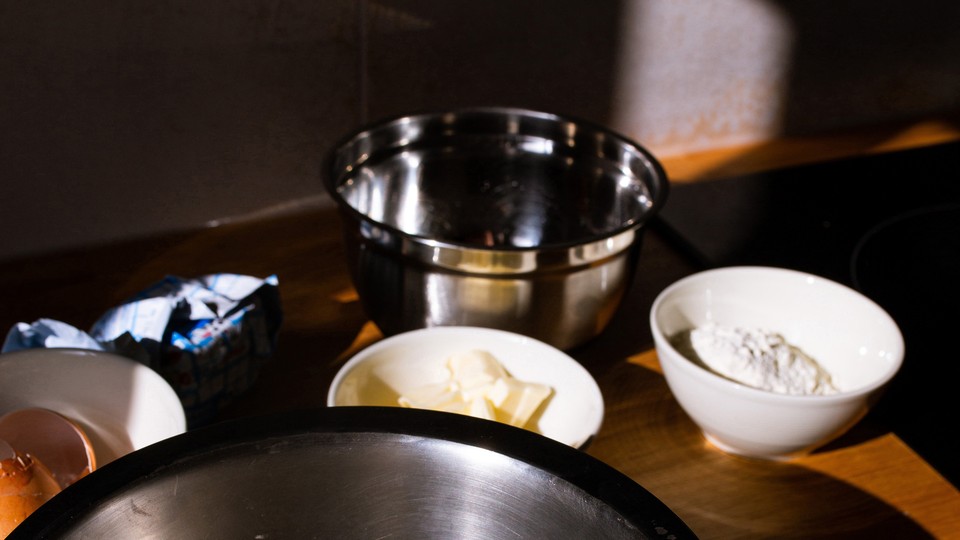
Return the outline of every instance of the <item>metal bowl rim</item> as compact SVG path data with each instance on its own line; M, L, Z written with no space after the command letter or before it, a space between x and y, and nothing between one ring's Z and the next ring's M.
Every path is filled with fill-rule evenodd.
M378 433L424 437L468 445L489 450L532 466L567 481L605 504L642 531L654 536L670 533L677 538L696 538L694 534L678 516L650 492L622 473L590 455L529 431L498 423L450 413L390 407L353 406L349 407L334 407L226 421L175 436L124 456L76 482L36 510L9 535L9 540L62 537L70 531L71 525L81 520L103 502L140 481L160 473L167 468L239 445L273 438L314 433Z
M324 187L337 206L359 222L363 222L409 241L423 246L456 250L474 250L479 252L528 253L563 251L580 246L596 244L630 231L636 231L657 214L664 205L669 192L669 183L666 171L650 151L632 139L598 123L572 116L515 107L470 107L440 111L426 111L395 115L364 124L340 138L324 156L322 162L322 179ZM643 157L648 168L655 173L646 181L653 194L651 204L640 218L592 238L552 243L534 247L501 246L489 247L468 243L436 240L429 237L410 233L372 218L354 208L344 200L338 191L340 176L333 171L334 158L342 148L364 134L410 118L440 117L446 114L480 114L528 117L570 123L613 137L621 143L634 149Z

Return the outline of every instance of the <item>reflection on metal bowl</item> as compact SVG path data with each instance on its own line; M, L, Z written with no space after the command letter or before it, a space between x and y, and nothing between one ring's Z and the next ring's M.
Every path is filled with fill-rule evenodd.
M485 538L691 538L693 534L665 505L633 481L585 453L521 429L449 413L380 407L335 407L317 411L218 424L181 435L129 455L80 480L38 510L10 538L67 537L100 538Z
M661 167L644 148L599 126L554 115L517 109L473 109L395 118L352 134L331 152L325 165L325 186L342 210L349 262L355 286L370 317L386 335L425 327L453 325L495 327L531 336L566 350L599 334L611 319L632 279L639 254L644 223L657 213L665 201L668 183Z

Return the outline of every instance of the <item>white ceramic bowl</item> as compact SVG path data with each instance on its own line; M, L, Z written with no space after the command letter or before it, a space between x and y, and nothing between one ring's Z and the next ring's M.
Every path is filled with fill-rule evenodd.
M604 414L603 399L596 382L583 366L562 351L535 339L506 331L474 327L432 327L398 334L375 343L356 354L337 373L329 389L327 404L331 406L398 406L398 397L426 384L443 382L447 378L446 361L452 354L477 349L491 353L513 377L521 381L545 384L553 388L553 394L542 408L542 414L532 420L528 428L547 437L577 448L585 446L599 430Z
M894 320L874 302L848 287L811 274L769 267L730 267L701 272L678 281L661 292L652 305L650 320L656 348L667 383L680 405L715 446L730 453L768 459L786 459L807 453L839 436L861 419L902 365L905 343ZM839 392L831 395L785 395L749 387L718 375L684 357L669 341L673 335L710 322L720 325L765 328L778 333L815 359L831 374Z
M179 398L167 382L151 369L125 357L98 351L50 348L21 350L0 355L0 415L22 408L41 407L55 411L79 424L92 443L98 467L126 454L172 436L186 432L185 414Z

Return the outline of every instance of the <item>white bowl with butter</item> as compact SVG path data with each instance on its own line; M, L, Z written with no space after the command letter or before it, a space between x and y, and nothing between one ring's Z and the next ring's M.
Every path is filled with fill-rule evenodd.
M650 321L658 357L671 392L684 410L701 429L706 439L721 450L744 456L780 460L806 454L840 436L863 417L901 367L904 354L903 336L893 319L873 301L844 285L807 273L771 267L729 267L705 271L683 278L660 293L651 307ZM781 359L782 364L761 369L719 370L707 366L731 366L739 358L734 354L712 363L699 355L711 352L687 347L695 339L683 339L705 329L708 341L714 339L745 362L771 361L777 351L754 345L775 333L798 352L797 357L810 358L829 376L830 392L788 393L785 388L821 387L796 379L813 372L790 364L796 358Z
M600 429L604 412L603 398L595 381L586 369L570 356L556 348L533 338L501 330L473 327L434 327L397 334L370 345L349 359L336 375L329 389L327 406L410 406L410 401L438 405L433 409L470 414L470 409L485 408L501 405L496 412L504 422L502 414L521 415L528 419L519 426L575 448L585 447ZM506 371L504 378L487 366L481 357L491 357ZM473 374L459 375L451 371L451 359L467 367ZM442 392L451 385L473 391L463 392L455 399ZM531 401L537 405L533 410L523 410ZM550 390L545 398L541 393L545 388ZM470 415L482 417L484 410ZM489 386L481 387L483 381L490 381Z

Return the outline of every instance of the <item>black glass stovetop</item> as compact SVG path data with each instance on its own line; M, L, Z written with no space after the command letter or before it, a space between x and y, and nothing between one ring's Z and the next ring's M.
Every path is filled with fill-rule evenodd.
M737 265L764 265L796 269L825 277L858 289L885 308L901 327L906 344L905 364L870 417L896 433L955 485L960 487L960 405L960 224L960 142L922 148L825 162L706 182L673 185L663 212L653 224L703 268Z

